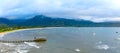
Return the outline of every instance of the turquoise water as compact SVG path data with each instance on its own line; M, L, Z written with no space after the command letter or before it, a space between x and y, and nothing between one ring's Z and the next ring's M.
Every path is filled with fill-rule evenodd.
M5 40L30 40L34 38L35 37L43 37L47 38L47 42L43 43L41 42L37 43L33 42L15 43L0 43L0 53L120 53L120 28L118 27L51 27L51 28L35 29L26 30L14 32L15 33L10 33L0 38L0 39Z

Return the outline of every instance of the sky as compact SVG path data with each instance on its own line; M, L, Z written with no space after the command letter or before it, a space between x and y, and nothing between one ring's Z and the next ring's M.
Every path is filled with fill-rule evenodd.
M87 20L95 22L101 22L116 21L120 21L120 0L0 0L0 17L4 17L10 19L26 18L30 18L36 15L43 15L52 17L56 18L60 17L58 18L76 19L78 20L80 19Z

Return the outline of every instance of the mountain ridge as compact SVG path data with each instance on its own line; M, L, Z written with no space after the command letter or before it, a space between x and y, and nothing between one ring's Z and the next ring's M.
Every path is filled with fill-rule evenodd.
M57 18L53 18L42 15L37 15L32 18L24 20L16 20L12 21L14 20L9 20L5 18L0 18L0 23L2 23L13 26L13 25L20 26L32 26L37 27L35 26L49 27L120 27L120 22L104 22L96 23L91 21L83 20L77 20L71 19Z

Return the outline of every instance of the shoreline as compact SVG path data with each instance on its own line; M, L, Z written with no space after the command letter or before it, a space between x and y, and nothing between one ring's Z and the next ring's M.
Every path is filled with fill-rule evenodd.
M16 32L26 30L38 29L43 29L41 28L27 28L25 29L20 29L8 31L2 32L0 32L0 36L3 36L7 34Z

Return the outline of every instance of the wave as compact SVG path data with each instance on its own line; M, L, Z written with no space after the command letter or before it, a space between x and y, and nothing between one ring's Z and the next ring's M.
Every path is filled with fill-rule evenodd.
M38 46L37 43L33 42L29 43L30 42L23 42L28 45L36 48L40 48L42 46Z
M96 48L98 49L107 50L111 47L106 44L102 44L104 43L101 41L100 41L95 44L97 44Z
M108 50L110 47L108 45L104 44L102 45L97 45L96 48L99 49Z
M28 53L32 48L36 49L35 48L39 49L37 48L43 47L39 44L34 42L25 42L23 43L0 43L0 47L1 45L0 49L0 53Z

